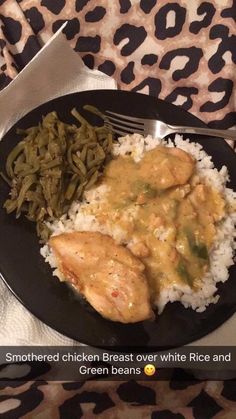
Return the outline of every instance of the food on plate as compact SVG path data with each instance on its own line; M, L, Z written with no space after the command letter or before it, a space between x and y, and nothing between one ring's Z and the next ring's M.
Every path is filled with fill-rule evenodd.
M93 188L85 192L82 202L73 202L68 212L58 220L48 223L52 236L49 242L40 251L54 269L54 273L62 280L68 280L69 276L61 266L57 257L53 240L59 239L62 247L67 255L66 234L72 234L75 239L74 232L99 232L106 241L108 236L112 238L116 244L131 252L142 264L145 268L142 273L147 281L152 307L157 309L160 314L168 302L179 301L185 306L201 312L210 304L218 302L217 283L228 279L228 267L233 264L236 206L235 193L225 186L229 176L225 166L218 171L214 166L212 161L199 144L190 142L177 135L174 143L133 134L119 139L112 147L113 158L106 166L103 174ZM102 312L96 305L96 299L87 296L82 292L94 308L107 318L114 319L111 315ZM140 302L145 302L148 294L140 292ZM113 280L106 291L111 294L113 289ZM78 251L78 272L81 268L79 256L84 253ZM112 257L112 246L107 246L108 255ZM102 281L100 277L96 282L97 288ZM80 238L74 246L80 248Z
M229 178L226 166L217 171L211 159L198 143L189 142L177 134L174 140L161 140L136 134L124 136L115 141L107 126L93 127L74 109L71 113L80 121L80 127L61 122L55 112L48 114L38 126L27 129L24 133L25 137L9 154L6 165L7 180L11 185L10 197L4 205L8 213L16 211L17 218L23 212L28 219L37 223L37 230L43 245L41 254L53 269L53 273L62 281L68 281L104 318L125 323L132 323L153 318L153 310L157 309L160 314L168 302L180 301L183 305L199 312L204 311L208 305L218 301L217 283L226 281L229 275L228 268L234 263L236 208L236 193L226 185ZM87 110L99 114L95 108L86 105Z
M71 113L81 123L80 127L63 123L54 112L47 114L39 125L18 132L24 135L24 139L18 143L8 156L6 164L7 182L11 185L10 198L5 202L5 207L8 213L15 211L18 218L23 212L29 220L37 223L37 232L43 242L48 239L49 232L44 221L51 219L58 218L68 210L73 200L78 199L82 196L84 190L90 188L96 181L102 173L105 164L110 156L113 138L111 132L104 126L94 127L81 116L74 108ZM87 110L94 110L89 106Z
M222 219L225 214L225 202L221 194L210 186L204 184L202 179L197 179L194 172L195 163L192 157L181 149L159 146L152 150L147 151L140 162L135 162L131 156L119 156L108 164L101 182L107 189L106 198L99 206L90 204L87 209L95 216L101 225L106 225L108 221L122 230L122 241L127 244L133 254L140 258L145 265L153 296L158 295L160 287L184 283L197 290L201 283L201 279L209 267L209 259L208 254L215 237L216 229L216 222ZM129 210L130 216L126 217Z
M141 182L145 183L156 190L163 190L178 185L182 185L186 183L192 174L194 169L194 159L189 154L182 150L177 148L157 147L159 148L146 153L141 162L136 168L142 173L136 174L136 170L131 169L131 173L133 172L134 177L140 178ZM131 157L131 165L133 161Z
M55 255L60 271L102 316L111 320L126 323L131 323L147 319L152 316L152 311L150 303L150 294L147 280L144 273L145 267L141 261L133 255L131 251L127 248L118 244L110 237L97 232L74 232L70 233L63 233L59 235L51 237L49 244Z

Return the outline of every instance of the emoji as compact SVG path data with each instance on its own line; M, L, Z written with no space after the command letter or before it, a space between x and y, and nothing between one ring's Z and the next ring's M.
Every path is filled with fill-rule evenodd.
M147 376L151 376L155 374L156 370L155 366L152 364L147 364L144 368L144 372Z

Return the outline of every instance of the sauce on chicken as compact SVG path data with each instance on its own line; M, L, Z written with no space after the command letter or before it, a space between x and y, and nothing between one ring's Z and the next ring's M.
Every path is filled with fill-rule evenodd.
M108 185L108 192L104 201L99 207L91 205L91 211L101 223L120 227L123 233L122 243L127 244L132 253L143 262L152 292L153 300L159 293L160 289L182 283L196 289L200 286L202 278L209 268L209 254L216 232L216 224L225 214L225 201L218 191L207 185L195 174L196 162L190 155L181 149L164 147L160 146L146 153L141 161L137 163L129 156L120 156L109 163L102 180L102 184Z

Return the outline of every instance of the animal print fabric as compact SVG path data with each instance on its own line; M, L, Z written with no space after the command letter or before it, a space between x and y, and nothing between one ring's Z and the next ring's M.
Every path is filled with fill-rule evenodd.
M20 418L29 419L90 419L94 418L111 419L228 419L236 419L236 381L227 381L223 382L215 381L204 382L195 380L191 376L185 377L190 381L179 381L180 370L176 371L172 380L163 382L159 381L153 382L141 381L137 382L133 381L122 382L114 381L97 381L54 383L48 383L44 381L33 381L0 383L0 417L4 419L16 419Z
M65 31L65 36L71 45L82 57L86 65L91 68L97 68L116 79L121 89L137 91L155 96L180 106L196 115L211 127L228 128L236 125L235 71L236 55L236 0L213 0L209 1L187 0L171 1L157 0L40 0L0 0L0 88L5 87L42 47L63 22L68 21ZM183 378L184 372L176 370L170 382L113 382L91 381L76 383L48 383L44 381L35 381L35 377L40 373L37 368L31 379L27 379L23 382L0 383L0 418L51 419L101 418L118 419L146 418L157 419L208 419L213 418L232 419L236 418L236 381L197 381L192 378L187 381L180 381L179 376Z
M150 94L180 106L196 115L211 127L228 128L236 125L236 101L234 85L236 77L235 65L236 61L236 0L213 0L209 1L191 0L170 1L156 0L42 0L0 0L0 17L1 21L0 40L1 55L0 60L0 84L3 88L24 66L60 26L63 22L68 21L65 34L72 47L82 56L85 63L91 68L95 67L116 79L120 88Z

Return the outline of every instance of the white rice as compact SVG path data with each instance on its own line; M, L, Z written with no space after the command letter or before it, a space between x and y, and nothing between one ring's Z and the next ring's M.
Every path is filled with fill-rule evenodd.
M226 216L219 224L217 230L217 235L210 253L210 270L203 279L201 288L197 291L192 290L187 284L180 284L173 286L168 286L160 292L155 302L160 314L168 302L180 301L186 307L190 307L199 312L203 312L210 303L216 303L220 297L217 294L217 283L226 281L229 277L228 268L234 264L233 256L234 258L235 240L236 232L235 228L236 218L236 211ZM219 170L215 169L211 157L203 150L201 145L197 143L193 143L188 140L183 140L182 136L176 134L174 142L170 140L165 141L152 138L151 136L143 137L138 134L134 134L125 137L121 137L113 147L113 156L126 155L130 155L137 162L141 160L145 152L152 149L161 144L170 147L175 146L184 150L193 156L196 160L197 173L209 185L221 192L229 203L235 202L236 198L236 193L225 186L229 178L226 165ZM91 205L99 207L100 203L104 200L107 192L107 185L100 185L87 192L83 202L74 202L71 207L68 213L52 223L48 224L54 235L72 231L97 231L112 236L119 244L130 245L125 236L125 232L119 227L113 223L106 222L106 225L100 225L96 217L88 212ZM54 274L63 280L49 246L45 245L41 250L41 254L54 270ZM124 213L128 220L135 216L136 207L131 207ZM161 240L165 240L167 232L163 231L157 229L156 236Z

